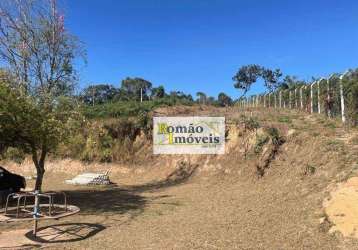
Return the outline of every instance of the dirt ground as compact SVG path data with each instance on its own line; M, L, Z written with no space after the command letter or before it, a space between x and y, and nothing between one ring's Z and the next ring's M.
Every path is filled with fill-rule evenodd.
M353 237L358 238L358 177L352 177L346 182L339 185L337 189L333 191L331 195L325 204L325 210L327 214L329 219L333 225L329 231L333 232L337 231L342 233L346 237Z
M358 241L354 237L356 227L349 227L348 231L343 230L340 221L344 216L358 225L358 220L352 212L357 211L358 202L343 195L334 196L340 189L344 182L355 176L358 160L356 147L344 139L347 132L338 125L332 126L319 117L309 117L296 113L263 114L256 110L247 112L252 115L258 114L262 122L284 127L288 136L278 155L262 178L255 177L251 156L244 161L238 141L231 145L228 154L223 157L194 158L190 160L199 166L193 173L177 181L165 178L174 169L168 169L163 160L163 165L143 166L121 166L111 165L111 180L117 184L109 187L72 186L64 184L64 180L74 177L76 170L70 171L46 171L44 190L63 190L70 196L70 203L81 208L81 213L58 221L45 221L40 223L39 238L33 239L30 232L33 225L29 222L14 224L0 224L0 246L11 250L15 247L26 248L46 247L52 249L276 249L358 249ZM89 169L101 171L107 166L97 165ZM340 199L345 199L341 209L335 202ZM169 165L178 158L169 158L164 159ZM71 170L71 161L64 162ZM354 180L345 185L352 187ZM289 118L293 122L289 122L281 117ZM33 185L33 181L29 181L29 186ZM349 191L358 189L358 185Z

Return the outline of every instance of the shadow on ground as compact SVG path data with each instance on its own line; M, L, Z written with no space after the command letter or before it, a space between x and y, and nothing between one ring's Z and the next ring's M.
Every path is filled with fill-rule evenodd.
M194 174L199 166L199 165L189 165L184 162L180 163L179 162L179 167L176 169L164 179L159 181L150 182L142 185L127 186L126 188L129 190L137 192L151 192L170 187L186 183Z
M82 214L99 214L108 213L125 214L129 213L132 217L142 213L147 204L159 199L166 198L169 196L163 195L146 197L141 194L143 192L154 192L166 188L187 182L194 173L198 167L198 165L182 165L174 171L163 180L151 182L141 185L126 186L120 187L115 185L106 187L95 187L83 189L65 191L69 198L69 204L70 204L80 207Z
M32 230L25 234L26 237L34 242L37 242L43 244L47 244L51 243L52 244L57 243L74 242L84 240L93 236L105 229L103 225L98 224L82 223L68 223L64 224L60 224L39 228L36 237L34 236Z
M141 195L134 192L119 188L120 187L107 187L103 188L99 187L93 187L93 189L89 188L84 189L74 190L65 191L69 198L69 204L77 206L81 209L81 214L102 214L109 213L124 214L128 213L133 214L137 214L142 212L148 201L145 197Z

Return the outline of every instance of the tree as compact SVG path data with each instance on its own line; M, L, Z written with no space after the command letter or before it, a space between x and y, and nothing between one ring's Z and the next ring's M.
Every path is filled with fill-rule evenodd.
M271 92L278 88L280 85L281 84L280 79L282 76L280 69L276 69L274 70L263 68L261 77L263 78L265 85L266 88Z
M163 86L161 85L155 88L152 88L151 95L151 96L153 99L157 99L164 98L165 94L165 90Z
M45 171L45 160L47 155L61 140L63 133L64 126L71 116L71 111L58 111L63 96L69 96L73 90L78 76L73 66L73 60L79 56L84 56L84 52L76 38L64 29L64 17L58 13L55 1L34 0L30 1L4 1L0 2L0 60L10 71L9 80L1 82L0 137L2 147L11 146L27 149L31 154L37 173L35 188L40 191Z
M7 83L3 81L0 84L0 148L14 147L32 155L32 159L37 171L37 177L35 187L36 190L41 190L42 182L45 171L45 160L48 153L55 149L58 144L65 139L68 132L71 126L80 116L76 109L76 104L67 97L58 98L57 103L50 112L37 103L37 100L31 96L21 93L20 89L13 88Z
M248 65L242 66L234 76L232 79L235 81L234 86L234 87L242 90L243 92L242 97L243 95L244 97L251 87L252 84L255 83L262 72L262 67L258 65L254 64L250 65Z
M210 96L206 98L206 103L209 105L216 105L217 103L217 102L214 97Z
M184 103L189 104L193 102L193 97L189 94L185 94L184 92L180 91L170 91L169 96L168 96L171 102L174 103Z
M206 100L207 98L205 93L201 92L197 92L196 95L198 99L198 102L202 104L206 104Z
M138 100L142 101L144 99L148 99L152 87L152 83L144 79L136 77L137 78L130 78L128 77L122 81L121 89L126 96L130 99L134 100Z
M180 100L189 101L187 102L192 102L193 100L192 96L189 94L185 94L184 92L180 91L176 91L175 97Z
M222 92L220 94L219 92L218 98L218 102L220 106L225 107L230 106L232 104L232 100L229 96Z
M119 94L119 90L114 87L114 86L106 84L100 84L98 85L92 85L84 89L81 95L81 100L82 98L83 102L89 105L102 104L111 101Z
M250 89L253 83L255 83L261 77L264 81L265 87L271 92L280 86L281 82L279 80L282 75L281 71L278 69L273 70L265 68L259 65L255 64L246 65L241 67L236 74L232 78L234 82L234 87L243 91L242 96L245 96Z
M308 84L303 80L299 80L296 76L292 76L286 75L282 82L278 88L278 90L288 90L286 89L292 90L296 88Z

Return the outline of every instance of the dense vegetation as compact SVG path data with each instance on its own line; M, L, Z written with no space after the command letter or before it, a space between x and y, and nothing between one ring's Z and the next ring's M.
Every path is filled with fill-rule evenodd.
M81 108L85 116L90 119L97 118L113 118L137 116L138 113L143 112L148 112L160 106L188 105L192 105L196 104L221 106L223 107L233 105L234 101L229 96L222 92L218 95L217 99L213 97L208 96L203 92L198 92L196 101L190 94L186 94L180 91L173 91L166 93L164 86L153 87L150 81L140 78L127 78L122 81L121 86L117 88L110 84L105 84L91 85L85 88L80 95L76 97L81 104Z

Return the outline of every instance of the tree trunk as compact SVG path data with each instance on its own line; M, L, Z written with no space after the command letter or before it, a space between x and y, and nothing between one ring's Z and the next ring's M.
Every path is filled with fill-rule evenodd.
M37 151L35 147L32 148L32 159L36 168L37 174L37 176L35 186L35 190L41 191L42 187L42 184L45 171L45 159L47 154L47 150L45 146L43 146L41 152L40 159L38 159L38 156Z
M35 186L35 190L41 191L42 187L43 177L45 172L44 167L40 168L42 167L38 168L36 168L37 170L37 176Z

